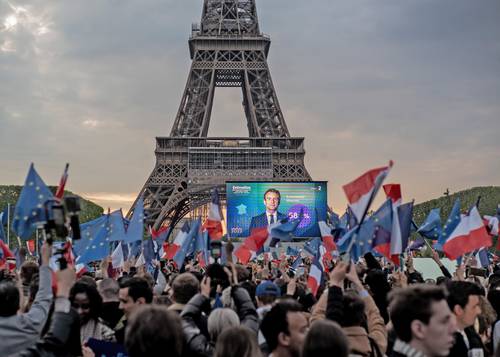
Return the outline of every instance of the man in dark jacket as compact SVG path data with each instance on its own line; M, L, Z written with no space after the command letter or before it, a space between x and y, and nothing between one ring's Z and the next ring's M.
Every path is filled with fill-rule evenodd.
M405 356L410 357L437 357L447 356L454 342L454 333L456 329L455 317L448 307L445 292L441 287L421 284L416 284L410 287L394 291L390 296L390 315L397 338L390 356L395 357Z
M183 329L188 351L190 355L203 356L212 356L214 349L213 345L201 331L199 327L196 323L203 311L210 308L210 277L205 277L200 286L201 292L193 297L186 305L181 314ZM243 288L239 286L233 286L231 289L231 296L234 301L239 319L241 325L247 327L257 335L259 325L258 320L258 315L254 305L247 291Z
M456 317L458 330L455 334L455 343L452 348L449 355L454 357L481 356L485 356L485 352L483 344L480 337L474 329L473 326L478 316L481 312L480 303L480 296L484 294L482 288L474 283L462 281L454 281L449 283L448 288L449 295L447 300L449 307Z

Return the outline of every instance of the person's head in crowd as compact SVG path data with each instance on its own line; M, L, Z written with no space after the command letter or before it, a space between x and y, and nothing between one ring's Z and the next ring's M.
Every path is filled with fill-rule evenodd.
M258 307L261 307L273 304L277 298L281 296L281 290L277 285L270 281L266 280L267 281L263 281L257 286L255 294Z
M440 276L436 278L436 285L441 286L445 286L451 281L448 277L442 276Z
M229 308L219 308L212 311L208 317L207 326L211 341L217 341L218 337L225 329L235 327L240 325L240 320L236 312Z
M178 315L173 312L167 310L166 307L157 305L144 305L136 308L131 314L127 325L125 339L125 344L129 357L136 357L155 356L163 353L168 356L177 357L182 356L184 340L182 329L181 321Z
M78 282L82 282L87 284L90 285L95 286L93 287L97 288L97 283L95 279L91 276L87 275L83 275L79 280L78 278Z
M153 297L153 304L166 306L167 307L173 304L170 298L166 295L157 295Z
M247 328L241 326L237 326L224 330L218 338L216 345L214 357L261 357L262 355L257 343L254 333Z
M484 345L487 345L491 338L492 331L492 327L497 319L497 313L492 305L489 301L485 296L481 295L480 298L480 305L481 313L479 314L474 326L482 341Z
M216 288L219 284L223 290L230 286L229 278L223 267L219 264L215 263L209 265L206 270L206 275L211 278L211 283L212 289L211 296L215 295Z
M82 281L77 281L71 289L69 299L73 308L78 312L80 319L80 323L83 325L89 321L98 319L102 308L102 299L96 287L88 284Z
M24 262L21 266L20 273L20 277L22 281L23 285L29 285L34 277L34 276L39 274L39 267L37 263L30 261L26 261L28 262Z
M386 323L389 321L389 316L387 310L387 294L391 291L391 287L386 277L385 273L381 270L376 269L372 269L367 272L364 283L367 284L375 302L379 310L381 315Z
M120 288L119 283L115 280L111 278L106 278L102 280L101 280L98 285L98 290L103 300L103 302L114 302L119 301L119 292Z
M389 309L392 323L398 339L409 345L427 356L447 356L454 343L454 333L456 329L455 317L448 306L446 298L446 292L442 287L420 284L416 284L412 286L402 289L397 289L390 294L390 305Z
M138 277L132 277L134 278L125 279L120 285L119 297L120 303L119 308L123 310L126 317L128 318L133 311L139 306L145 304L151 304L153 296L152 291L149 285L145 279Z
M488 292L487 296L488 300L495 311L499 319L500 317L500 285L498 288L490 289Z
M480 297L483 293L483 289L474 283L462 281L453 281L448 284L448 306L455 315L457 320L457 326L462 332L465 328L473 325L477 317L481 313L480 302Z
M176 277L172 284L172 299L175 303L180 304L187 304L191 298L199 292L200 284L197 278L191 273L182 273Z
M347 337L340 326L334 322L329 320L318 320L312 324L305 339L302 355L302 357L330 356L347 357L349 354L349 346Z
M18 311L20 307L20 292L18 288L14 282L6 279L0 282L0 317L9 317L15 315Z
M294 300L290 299L283 299L275 304L271 309L264 317L261 324L261 331L265 338L269 349L273 354L273 356L291 356L293 357L300 356L309 325L307 319L302 311L302 306Z
M33 303L36 297L36 295L39 289L39 275L34 275L31 280L30 284L28 288L28 293L27 300L24 307L24 312L28 312L30 310Z
M342 303L342 307L343 311L342 318L337 322L343 327L364 326L366 322L365 308L365 304L361 297L358 294L351 291L346 291L343 296Z
M148 284L152 290L154 290L153 289L155 285L155 281L152 275L148 273L142 275L142 277Z

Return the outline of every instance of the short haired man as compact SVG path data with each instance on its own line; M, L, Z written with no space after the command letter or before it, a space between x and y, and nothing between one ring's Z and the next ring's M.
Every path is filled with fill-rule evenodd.
M172 285L172 299L174 303L168 307L168 310L174 311L180 314L189 300L199 292L200 285L198 280L193 274L189 273L183 273L174 278Z
M287 218L287 215L280 212L278 210L281 200L281 195L279 191L273 188L269 188L264 194L264 198L263 202L266 209L265 212L259 215L252 217L249 228L250 233L256 228L265 227ZM273 240L270 245L272 247L276 246L277 240Z
M391 302L389 308L391 318L397 338L391 356L396 357L404 356L423 357L440 357L447 356L454 342L454 334L456 330L455 317L448 307L445 290L440 287L423 284L416 284L410 287L394 291L389 298Z
M456 317L458 332L455 333L455 343L452 348L449 355L454 357L469 356L485 356L484 347L480 337L474 329L473 325L481 312L480 303L480 296L485 294L483 289L474 283L462 281L453 281L448 284L448 306Z
M138 307L145 304L151 304L153 297L152 289L145 279L138 277L134 277L125 280L120 284L119 297L120 302L119 307L124 313L124 317L117 325L115 329L115 335L117 342L123 344L127 321L130 316L135 310Z
M129 357L141 357L158 355L162 350L167 356L179 357L183 355L184 336L182 330L181 319L176 313L169 311L163 306L148 305L144 305L134 310L130 317L130 322L126 331L126 346Z
M268 349L271 353L272 357L299 357L301 353L309 326L309 323L305 315L302 311L302 306L294 300L290 299L283 299L274 305L269 312L265 315L260 328L267 342Z
M103 300L103 305L101 311L100 317L108 327L114 329L117 324L123 316L123 311L119 307L120 303L119 298L119 292L120 288L119 283L115 280L111 278L106 278L98 282L98 290Z

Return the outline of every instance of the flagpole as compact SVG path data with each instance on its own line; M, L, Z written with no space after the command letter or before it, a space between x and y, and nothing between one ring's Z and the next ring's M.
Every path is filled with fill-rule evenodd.
M7 203L7 244L10 248L10 203Z

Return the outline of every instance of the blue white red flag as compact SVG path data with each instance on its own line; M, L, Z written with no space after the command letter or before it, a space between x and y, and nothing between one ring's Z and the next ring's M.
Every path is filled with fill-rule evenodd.
M204 224L202 228L206 229L211 240L219 240L223 237L222 217L218 189L213 189L211 197L211 202L209 210L207 219Z
M372 201L393 165L391 160L388 166L378 168L370 170L353 181L343 186L343 188L349 202L349 206L354 214L359 223L366 212L367 212Z
M323 274L323 266L321 261L321 257L318 249L317 253L314 258L313 262L310 268L307 284L313 295L316 296L318 290L321 285Z
M185 221L181 229L178 233L174 240L174 242L168 246L166 253L165 251L166 259L168 260L172 260L176 254L181 248L188 237L189 236L190 226L188 222L189 221Z
M443 246L443 250L450 260L454 260L458 257L484 247L490 247L492 244L492 238L488 233L479 213L477 207L473 207L467 215L463 215Z
M448 240L452 233L459 224L461 220L460 207L460 200L457 198L446 222L444 223L441 235L438 240L434 245L435 250L444 251L443 247L446 241Z
M61 201L64 195L64 191L68 176L69 163L67 163L64 170L63 174L61 178L55 194L55 198L60 201Z

